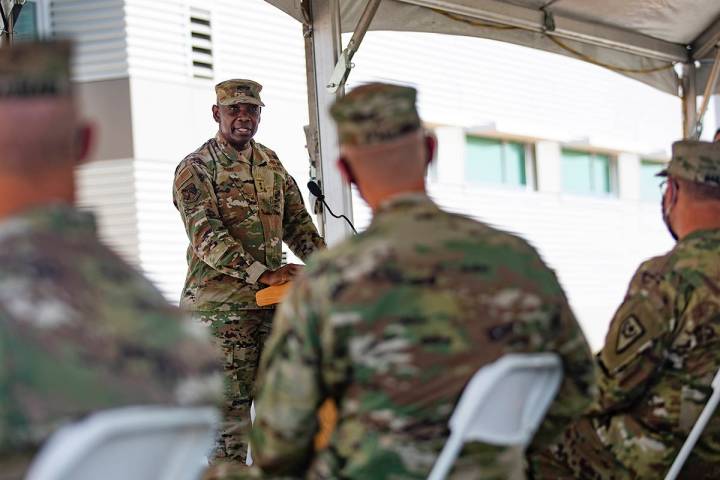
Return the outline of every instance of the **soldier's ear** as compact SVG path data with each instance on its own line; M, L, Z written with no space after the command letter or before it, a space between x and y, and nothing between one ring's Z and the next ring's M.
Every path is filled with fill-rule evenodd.
M437 139L435 135L431 132L426 132L424 136L425 145L426 149L426 164L428 165L434 161L437 150Z
M77 129L75 143L75 152L76 163L79 164L85 163L89 159L92 147L94 143L96 128L90 123L85 123L80 125Z
M213 104L212 107L212 111L213 117L216 123L220 123L220 115L219 108L217 105Z
M346 157L340 156L337 161L337 167L342 177L346 183L350 185L355 184L357 185L357 183L352 169L348 163Z

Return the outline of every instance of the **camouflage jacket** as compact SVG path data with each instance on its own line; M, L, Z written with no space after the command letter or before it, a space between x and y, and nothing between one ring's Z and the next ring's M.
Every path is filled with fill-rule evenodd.
M562 358L566 374L561 390L536 441L549 441L572 419L580 414L590 402L594 386L592 356L555 275L524 240L461 216L443 212L425 194L400 195L380 207L367 231L313 258L276 315L274 328L262 358L256 401L256 419L252 436L253 458L268 475L301 477L313 462L308 478L381 479L425 479L448 437L448 419L467 381L482 366L510 352L557 352ZM471 443L457 461L454 474L468 478L503 479L523 477L522 452ZM316 409L328 397L338 404L339 420L329 448L315 455L312 444L317 428Z
M27 463L23 458L30 454L59 426L93 411L130 405L217 402L221 394L220 362L203 329L182 317L177 309L170 306L152 284L98 241L92 216L65 206L54 206L20 215L0 222L0 478L20 478Z
M173 193L174 202L180 213L190 242L187 254L188 271L180 305L192 311L209 311L259 308L255 301L255 293L264 286L255 282L267 269L274 270L281 266L283 240L299 258L304 260L316 250L325 246L305 208L298 186L282 165L273 151L253 141L244 151L238 152L219 134L183 160L176 169Z
M556 469L564 470L575 478L593 479L634 478L656 479L664 476L699 415L711 392L710 384L720 365L720 230L696 232L682 239L668 254L651 259L641 265L631 281L626 297L612 320L603 349L597 357L599 397L590 414L567 429L561 442L539 457L552 458L556 465L538 465L537 478L562 478ZM716 415L697 444L680 477L689 479L720 478L720 418Z

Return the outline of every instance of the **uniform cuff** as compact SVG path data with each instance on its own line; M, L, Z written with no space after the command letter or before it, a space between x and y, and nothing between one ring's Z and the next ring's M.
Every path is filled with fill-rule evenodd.
M256 260L251 266L246 269L247 276L247 282L251 284L255 284L259 278L264 272L268 270L266 266Z

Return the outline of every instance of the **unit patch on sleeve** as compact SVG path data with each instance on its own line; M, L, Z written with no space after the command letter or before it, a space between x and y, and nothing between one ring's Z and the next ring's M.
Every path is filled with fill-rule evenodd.
M616 340L616 353L620 354L624 352L635 343L638 339L642 338L645 333L645 329L635 315L630 315L622 321L619 333Z

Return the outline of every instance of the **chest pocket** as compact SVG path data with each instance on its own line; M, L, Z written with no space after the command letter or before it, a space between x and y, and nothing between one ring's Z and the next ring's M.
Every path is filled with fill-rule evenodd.
M220 171L217 175L215 188L218 206L219 211L225 223L230 226L240 223L257 213L258 207L255 191L255 184L250 176L235 172Z
M269 170L267 173L260 176L256 180L258 191L258 200L260 212L265 215L282 215L284 207L283 178L280 174Z

